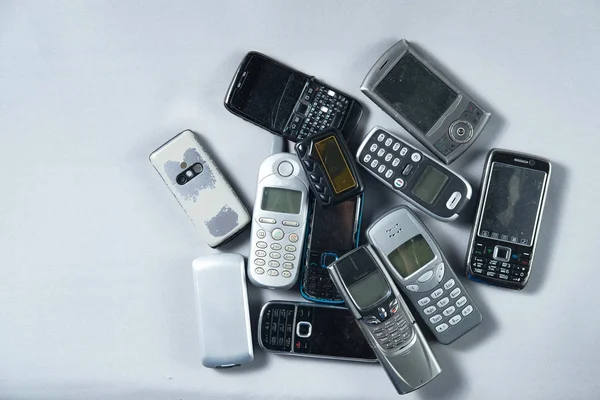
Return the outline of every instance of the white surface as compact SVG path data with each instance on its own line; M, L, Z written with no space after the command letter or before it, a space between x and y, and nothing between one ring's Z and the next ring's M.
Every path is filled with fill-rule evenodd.
M444 370L439 378L406 399L597 399L600 386L597 376L600 347L597 282L599 233L598 135L600 7L598 1L563 2L400 1L378 2L184 2L168 5L157 2L32 2L0 1L0 148L2 193L0 208L0 397L7 399L61 398L68 399L252 399L299 398L381 399L398 397L379 366L266 355L259 350L251 367L225 371L207 370L200 365L191 268L192 258L212 251L205 246L148 161L149 153L174 134L188 127L219 143L213 150L228 176L235 175L242 199L250 206L260 157L251 165L237 165L238 153L255 150L264 158L266 150L251 148L266 132L229 114L221 104L229 81L241 57L250 49L262 51L357 97L369 109L360 133L377 123L408 136L359 92L359 85L372 62L396 40L405 37L421 46L492 109L493 121L467 155L452 165L477 188L485 153L492 146L535 153L555 163L535 270L526 291L516 292L465 282L484 314L482 326L450 346L431 344ZM469 232L469 221L442 223L423 217L457 270L461 270ZM367 187L365 225L400 199L364 174ZM249 288L254 311L269 298L300 298L296 292L267 292ZM225 249L246 254L248 232Z

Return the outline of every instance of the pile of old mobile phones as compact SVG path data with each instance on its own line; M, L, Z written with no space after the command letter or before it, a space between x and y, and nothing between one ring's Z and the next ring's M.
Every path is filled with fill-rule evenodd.
M436 156L446 164L450 164L466 151L479 136L490 118L490 114L468 94L445 75L435 66L433 61L417 50L407 41L403 39L387 50L373 66L362 83L361 89L366 95Z
M326 268L329 264L351 250L358 246L363 205L363 195L353 197L335 205L324 207L313 197L310 215L309 232L307 242L300 283L300 293L307 300L325 303L341 304L343 300L334 285Z
M321 305L302 302L270 301L264 305L260 313L258 338L260 347L267 351L285 355L292 355L369 362L376 362L377 358L356 323L353 316L348 309L329 305Z
M470 236L466 265L467 276L473 280L512 289L521 289L525 287L531 274L537 240L551 173L551 165L549 161L533 155L498 149L494 149L489 152L482 177L481 192L475 223Z
M337 128L342 132L345 140L350 141L363 111L360 103L351 97L303 73L289 67L263 54L253 51L246 55L234 76L225 98L225 107L232 113L273 133L295 142L299 141L306 137L320 132L329 127Z
M350 151L338 130L332 128L315 135L311 136L296 144L295 150L309 179L311 189L318 202L325 206L336 204L348 198L359 195L363 190L363 186L361 178Z

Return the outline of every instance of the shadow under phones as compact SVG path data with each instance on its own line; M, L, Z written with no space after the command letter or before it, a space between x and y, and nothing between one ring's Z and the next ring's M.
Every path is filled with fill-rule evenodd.
M522 291L526 293L535 294L541 290L549 276L550 271L549 267L552 263L553 255L559 246L555 245L558 228L561 224L559 223L562 213L562 208L568 191L568 170L562 165L552 161L552 167L551 175L539 232L536 242L537 242L530 278L527 285Z
M465 380L461 373L460 369L455 360L456 354L452 354L452 351L448 348L441 345L435 347L434 352L442 369L441 373L429 383L416 391L421 398L428 399L448 399L459 393L463 392L465 384Z

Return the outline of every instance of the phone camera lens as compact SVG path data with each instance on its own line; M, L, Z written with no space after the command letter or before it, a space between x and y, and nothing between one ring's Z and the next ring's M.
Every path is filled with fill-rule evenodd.
M193 171L197 174L200 174L203 170L203 165L198 163L192 166Z
M529 163L530 166L534 166L535 165L535 161L534 160L530 160Z
M187 181L187 180L186 176L182 174L182 175L177 176L176 181L179 185L182 185L186 183Z

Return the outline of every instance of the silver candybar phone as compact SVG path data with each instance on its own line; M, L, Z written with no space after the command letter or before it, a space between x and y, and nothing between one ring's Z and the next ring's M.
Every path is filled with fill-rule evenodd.
M301 166L298 157L290 153L279 153L266 158L261 165L259 170L251 233L251 249L248 259L248 277L255 286L275 289L288 289L294 285L298 278L307 227L309 184L305 173Z
M404 39L397 43L384 53L367 74L361 86L361 91L441 160L446 164L450 164L466 151L482 132L491 115L467 93L436 68L433 62L420 53Z
M439 364L384 265L379 259L374 249L369 245L364 245L348 253L332 263L327 267L336 286L347 306L354 316L359 327L368 341L399 394L409 393L428 383L442 371Z
M430 231L408 207L400 206L388 212L375 221L368 229L366 233L369 242L377 251L392 277L417 311L438 341L448 345L481 323L482 316L478 308L452 269Z
M353 361L376 362L377 358L355 322L352 314L346 308L327 305L318 305L304 302L270 301L264 305L260 313L258 338L260 347L267 351L279 354L344 360Z
M251 362L254 358L248 300L245 275L245 266L244 259L240 254L222 253L197 258L192 262L200 338L201 358L203 366L210 368L225 368L243 365Z
M357 151L356 158L359 164L368 172L387 187L413 204L429 215L439 220L448 221L456 219L470 200L472 193L472 189L469 183L462 177L423 152L417 149L390 132L379 126L375 126L367 135Z
M209 246L214 248L224 243L232 238L246 227L250 221L250 215L241 201L210 156L203 147L194 133L189 130L185 130L154 151L150 156L150 160L154 167L186 213L199 230Z
M551 174L551 163L547 160L534 155L499 149L494 149L489 152L484 171L477 214L470 238L467 256L467 276L472 280L512 289L523 289L527 283L531 274L539 231Z

